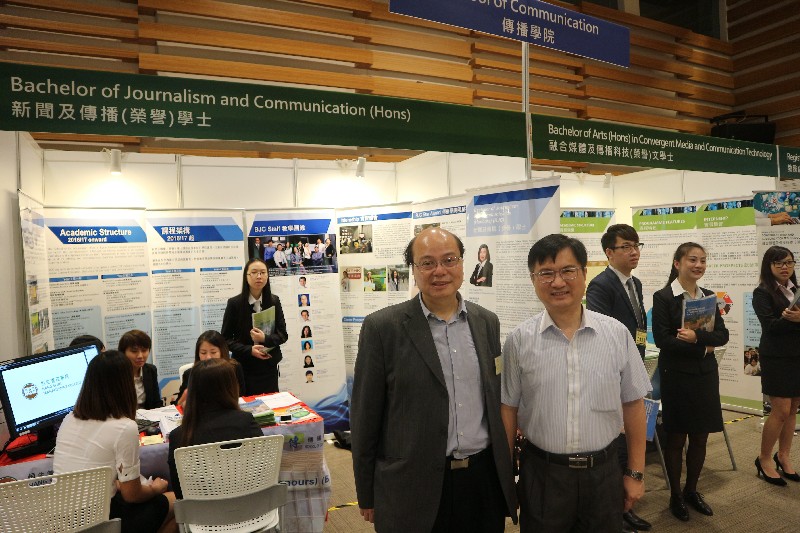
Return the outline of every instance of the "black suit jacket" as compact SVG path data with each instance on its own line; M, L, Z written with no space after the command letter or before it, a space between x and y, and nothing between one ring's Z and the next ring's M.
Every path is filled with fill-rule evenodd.
M598 312L616 319L626 326L635 342L638 325L635 313L628 294L628 289L620 281L616 273L611 268L607 268L596 276L589 284L586 291L586 297L587 309ZM641 282L638 278L633 277L636 296L645 321L646 317L644 307ZM641 356L644 357L645 347L637 345Z
M144 404L139 407L144 409L152 409L164 406L158 383L157 369L153 364L146 363L142 369L142 376L145 393L145 399Z
M660 348L659 367L663 370L670 370L687 373L698 374L714 371L718 365L714 354L706 354L706 346L722 346L728 343L729 333L717 307L715 311L715 325L713 331L696 330L697 338L697 343L691 343L677 339L676 334L682 323L682 309L683 295L673 296L672 288L668 286L654 293L653 302L652 327L655 343ZM714 294L712 290L701 289L706 296Z
M487 260L483 268L480 267L480 263L477 264L469 280L471 284L478 286L492 287L493 264ZM478 278L485 278L484 282L478 282Z
M360 507L375 509L375 529L379 532L415 532L430 531L434 524L442 491L448 434L449 408L448 394L441 365L427 319L423 313L419 298L415 297L409 301L382 309L367 316L362 325L355 368L350 419L355 482ZM516 498L509 450L500 414L500 375L496 373L495 358L501 354L499 321L496 315L477 305L466 302L468 322L479 360L481 386L495 466L505 498L508 515L516 518Z
M783 294L760 285L754 290L752 304L761 325L762 331L759 347L759 356L771 358L786 357L800 357L800 323L792 322L781 318L782 311L787 308L790 302ZM773 296L777 296L777 301Z
M264 434L251 413L239 410L223 409L215 409L203 413L192 437L191 445L195 445L261 436ZM182 493L175 463L174 453L182 439L182 427L179 426L169 434L168 465L172 488L177 498L182 500Z
M240 294L228 300L223 319L221 333L225 338L234 357L242 366L245 378L245 387L249 395L278 392L278 364L282 359L280 345L286 342L288 338L284 314L279 298L271 294L271 301L267 301L262 293L261 309L266 309L271 306L275 306L275 332L267 336L264 342L264 346L272 348L269 352L271 359L262 360L252 356L251 351L253 344L250 334L252 327L252 316L253 310L248 301L249 294Z

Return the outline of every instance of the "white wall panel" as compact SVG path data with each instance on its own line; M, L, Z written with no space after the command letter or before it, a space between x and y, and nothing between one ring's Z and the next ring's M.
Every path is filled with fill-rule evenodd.
M268 208L289 208L294 206L293 191L294 160L267 159L258 159L191 157L183 156L181 160L182 188L184 208L243 208L247 209Z
M49 206L90 207L145 207L158 209L179 207L176 156L131 153L122 155L122 176L111 176L109 170L109 159L107 154L100 152L77 152L45 151L45 204Z

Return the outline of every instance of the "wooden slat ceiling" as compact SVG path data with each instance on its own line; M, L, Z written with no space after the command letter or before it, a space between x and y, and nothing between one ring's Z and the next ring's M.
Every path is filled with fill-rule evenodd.
M791 146L800 146L800 72L797 68L800 58L800 39L797 29L800 24L800 0L783 0L772 2L764 2L760 0L729 0L727 4L729 25L729 34L733 48L735 95L734 109L751 114L766 114L776 125L776 144Z
M1 61L113 71L215 77L271 82L504 109L518 109L521 102L521 46L516 42L463 29L391 14L386 0L306 0L302 1L198 0L5 0L0 3L0 57ZM757 0L727 0L736 42L730 43L698 35L691 31L581 1L576 8L587 14L628 26L631 30L631 68L625 69L537 47L530 49L530 97L535 112L639 125L702 134L710 133L709 118L738 108L740 101L783 112L796 102L791 93L785 98L774 91L791 91L796 61L786 57L775 66L783 76L763 88L774 93L765 101L757 91L767 74L763 53L750 47L769 47L769 32L760 27L772 20L770 8ZM387 161L411 157L417 152L378 150L361 147L327 149L256 143L188 143L146 138L35 134L41 145L83 149L99 148L105 140L126 150L154 152L167 149L179 153L273 157L343 158L371 152ZM796 122L778 121L779 134L787 141L797 140ZM778 35L793 39L797 22L791 18L778 25ZM749 31L750 21L756 21L759 27ZM575 10L575 5L553 2Z

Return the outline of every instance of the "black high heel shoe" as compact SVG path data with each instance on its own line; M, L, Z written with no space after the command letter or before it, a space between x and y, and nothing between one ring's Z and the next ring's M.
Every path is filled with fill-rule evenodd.
M760 462L760 458L755 458L755 465L757 469L757 475L763 479L768 483L779 486L786 486L787 484L785 480L780 477L770 477L765 474Z
M776 465L776 470L778 470L784 478L791 480L795 482L800 482L800 476L797 472L793 473L787 473L784 469L778 458L777 452L773 455L773 459Z

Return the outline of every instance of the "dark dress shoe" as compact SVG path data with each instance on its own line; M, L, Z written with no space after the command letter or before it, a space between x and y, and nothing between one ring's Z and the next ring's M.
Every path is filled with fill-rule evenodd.
M692 492L690 493L684 493L683 497L686 502L691 505L694 509L703 514L709 516L713 516L713 510L705 502L701 493L697 492Z
M757 476L762 478L768 483L778 486L786 486L787 484L785 480L780 477L773 477L767 476L762 467L760 462L760 458L755 458L755 465L757 469Z
M639 531L651 531L652 526L649 522L643 519L631 510L623 514L624 521L631 525L635 529Z
M795 482L800 482L800 475L796 472L792 473L788 473L784 470L782 465L779 460L777 453L774 453L773 459L776 465L776 470L778 470L781 475L785 478Z
M622 527L621 529L622 533L637 533L637 530L635 529L623 519L622 522Z
M678 495L672 495L670 498L670 510L674 516L680 520L685 522L689 520L689 516L688 509L686 505L682 496Z

